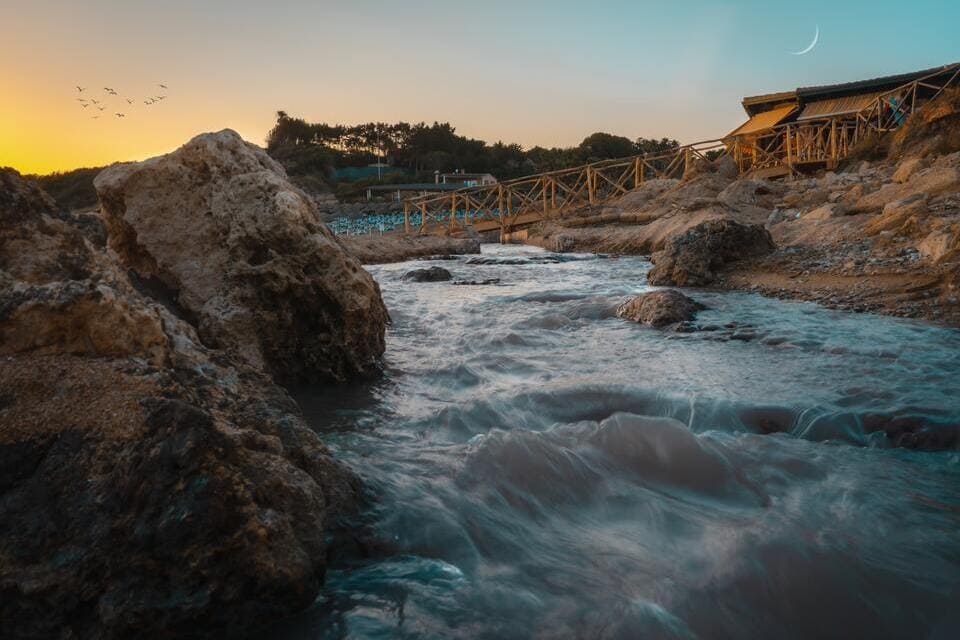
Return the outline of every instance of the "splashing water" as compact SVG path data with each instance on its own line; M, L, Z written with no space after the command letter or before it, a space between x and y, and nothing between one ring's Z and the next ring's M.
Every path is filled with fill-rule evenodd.
M527 247L484 246L484 259L446 262L457 280L501 279L499 287L400 282L402 274L427 262L372 266L393 319L383 380L361 389L298 390L299 402L337 456L362 475L375 498L367 512L371 540L360 549L339 551L322 596L311 611L271 631L271 637L296 638L663 638L960 637L960 457L955 449L929 453L891 445L890 427L904 426L928 436L923 442L948 442L960 419L960 332L908 321L843 313L741 293L691 292L708 307L696 321L710 330L684 333L656 330L617 319L613 310L629 296L646 290L647 260L549 254Z

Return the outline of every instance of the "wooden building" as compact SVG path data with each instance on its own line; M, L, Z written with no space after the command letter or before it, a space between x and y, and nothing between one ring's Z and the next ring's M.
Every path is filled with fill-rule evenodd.
M884 132L899 127L914 110L937 95L960 74L960 62L931 69L840 84L797 88L789 91L746 97L741 101L749 119L727 136L728 146L741 171L772 177L810 169L831 168L870 132Z

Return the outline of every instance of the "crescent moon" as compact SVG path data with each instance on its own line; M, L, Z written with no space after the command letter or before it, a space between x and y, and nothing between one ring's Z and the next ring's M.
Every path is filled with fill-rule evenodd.
M817 24L816 28L815 35L812 41L809 46L802 50L797 52L789 52L793 55L803 55L809 52L817 45L819 38L820 33L819 31L819 27Z

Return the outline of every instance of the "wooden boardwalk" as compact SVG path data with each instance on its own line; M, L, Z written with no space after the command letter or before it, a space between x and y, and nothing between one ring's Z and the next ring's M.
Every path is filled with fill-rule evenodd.
M779 125L741 135L689 144L664 153L603 161L572 168L547 172L485 186L469 187L455 191L412 198L404 202L403 233L447 234L470 227L480 232L498 230L503 235L536 223L564 217L585 206L602 205L644 185L648 180L662 178L683 178L696 163L712 163L731 157L739 173L761 177L791 176L810 169L833 168L868 136L885 134L903 125L914 111L940 94L947 86L958 84L960 64L956 64L878 95L857 113Z

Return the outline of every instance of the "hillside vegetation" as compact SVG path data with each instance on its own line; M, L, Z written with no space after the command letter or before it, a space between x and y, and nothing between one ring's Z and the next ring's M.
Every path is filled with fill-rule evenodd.
M283 164L292 178L301 183L306 179L323 182L340 195L352 195L351 191L338 186L334 176L334 168L365 166L380 161L402 170L403 174L381 178L380 183L421 181L432 182L434 171L455 171L491 173L502 180L540 172L576 166L595 161L644 153L656 153L678 147L678 141L669 138L632 140L626 137L603 132L592 133L577 146L546 148L537 146L526 150L519 144L500 141L492 143L459 135L450 123L367 123L355 125L310 123L279 110L276 123L267 138L267 152Z

